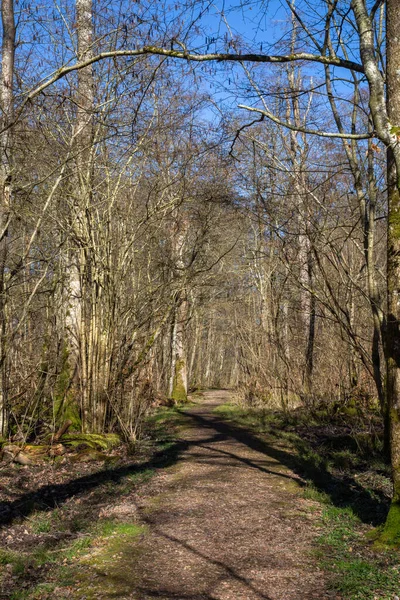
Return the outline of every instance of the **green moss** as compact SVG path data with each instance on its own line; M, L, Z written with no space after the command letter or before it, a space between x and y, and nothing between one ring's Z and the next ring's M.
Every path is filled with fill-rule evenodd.
M176 404L186 403L188 399L186 387L183 378L182 374L185 365L183 360L177 360L175 367L175 373L171 398Z
M116 434L93 434L73 433L71 434L67 434L62 437L62 443L73 448L84 447L93 450L100 450L109 451L121 444L121 438Z
M348 407L344 407L342 413L350 417L356 417L358 414L357 408L350 406L346 406Z
M377 545L381 544L391 546L400 547L400 501L392 501L388 515L381 534L377 541Z
M114 457L102 452L95 450L87 448L80 452L76 455L71 457L71 461L75 463L94 462L102 462L113 463Z
M314 410L314 416L319 420L323 421L329 419L330 416L328 411L329 410L325 409Z
M111 520L105 520L98 524L97 528L98 534L104 537L114 536L113 541L114 546L120 543L124 543L122 537L135 537L146 532L145 526L134 524L136 523L117 523Z
M54 406L54 412L56 425L58 426L62 425L65 421L70 420L72 423L71 427L75 430L80 430L82 425L78 406L72 388L71 390L72 371L69 359L69 353L68 349L65 345L61 357L61 368L55 385Z
M396 205L395 207L393 207L389 214L388 221L389 219L389 226L390 238L396 240L400 239L400 211L398 210Z
M78 562L75 557L72 581L78 585L79 597L84 597L90 600L94 600L100 597L124 597L131 592L137 583L135 570L132 566L140 552L140 540L147 531L146 527L129 523L116 523L109 521L99 525L99 537L94 540L92 550L79 557Z

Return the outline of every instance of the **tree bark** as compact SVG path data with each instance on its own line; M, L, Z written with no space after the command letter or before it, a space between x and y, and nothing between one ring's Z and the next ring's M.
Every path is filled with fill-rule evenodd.
M1 105L0 164L0 269L0 434L6 437L8 429L8 379L7 334L6 306L7 302L6 275L6 265L8 250L8 229L12 199L13 155L12 125L14 113L13 81L15 54L15 41L16 31L14 15L14 5L13 0L2 0L1 14L3 31L2 54L1 86L0 93Z
M188 389L187 378L187 366L186 343L185 334L187 318L187 300L184 292L177 297L173 318L174 318L172 331L171 346L171 352L172 362L171 369L172 371L170 395L171 399L177 404L186 402Z
M400 116L400 46L398 34L400 30L400 17L397 0L387 0L387 10L386 29L387 37L386 86L380 70L374 47L374 29L364 0L352 0L352 6L360 37L360 53L365 72L368 80L370 97L369 104L376 133L387 149L388 220L387 235L387 320L384 332L384 345L387 373L386 400L390 430L390 446L393 486L393 498L382 536L383 541L400 545L400 330L400 153L399 134Z
M391 459L393 480L393 499L385 526L384 535L390 542L400 543L400 328L400 177L399 162L396 155L399 149L390 144L387 150L388 219L387 250L387 314L386 337L387 371L387 399L390 418ZM387 1L387 107L389 122L395 126L400 125L400 43L399 39L400 23L400 14L398 3L394 0ZM396 140L396 146L400 141Z
M91 65L78 71L77 111L75 131L76 173L76 187L72 210L72 224L73 242L71 252L71 265L69 285L70 307L67 326L70 331L71 345L78 370L82 426L83 431L91 430L95 421L91 390L92 386L91 368L93 361L93 333L94 321L92 311L91 267L87 241L90 229L89 216L92 187L92 166L93 110L94 99L93 90L93 68ZM92 19L92 0L76 0L77 46L78 60L83 61L91 58L93 30Z
M293 180L292 184L298 213L298 251L300 298L300 310L303 332L306 343L304 351L303 386L303 395L306 403L312 402L313 361L315 336L316 302L312 292L312 280L313 262L310 237L308 231L308 216L309 212L306 179L306 174L303 169L306 161L307 147L307 139L303 133L300 144L298 137L299 132L291 131L290 135L291 167L293 171ZM300 130L301 126L301 118L298 91L301 87L301 79L299 74L296 78L294 65L290 65L288 69L289 92L288 96L291 100L290 105L288 99L288 111L287 120L293 122ZM295 49L295 32L292 38L292 53Z
M171 359L170 398L176 403L183 403L187 401L188 382L187 381L187 362L186 339L186 327L188 315L188 305L187 292L183 281L182 286L176 294L175 299L175 306L173 314L172 332L171 339ZM184 247L188 228L188 224L186 215L180 216L176 210L176 219L173 246L176 269L181 279L185 279L186 276L185 269Z

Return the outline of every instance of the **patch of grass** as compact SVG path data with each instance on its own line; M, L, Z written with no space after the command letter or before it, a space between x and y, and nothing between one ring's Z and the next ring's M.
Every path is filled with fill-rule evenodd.
M358 558L352 559L346 558L343 560L338 560L336 563L337 576L335 588L351 600L378 598L381 600L392 600L395 593L399 591L399 572L397 568L382 569L381 565L372 563Z
M75 557L74 561L70 564L61 568L57 580L64 585L72 586L78 595L73 597L94 600L100 597L124 597L131 591L135 583L135 570L131 568L140 552L140 538L146 533L146 527L129 523L117 523L110 520L97 527L97 536L94 541L92 550L79 557Z
M102 535L109 536L115 536L116 538L120 538L124 536L130 537L134 537L143 533L146 529L144 526L132 523L120 523L110 522L105 529L108 533Z
M75 533L86 532L90 525L87 517L84 516L79 514L75 514L69 522L68 525L69 530L73 533Z
M375 598L381 600L392 600L394 594L400 591L398 555L387 551L379 554L371 554L364 541L364 533L360 528L360 521L350 508L340 508L332 506L326 506L322 514L322 522L323 532L317 542L321 549L317 554L322 568L331 575L331 587L338 592L347 600L370 600Z
M184 425L187 422L185 416L182 411L181 408L173 406L174 407L165 407L159 408L147 417L146 422L146 428L157 440L165 436L169 437L176 432L177 427ZM186 403L184 407L188 406Z
M92 546L93 542L93 537L89 535L88 536L84 536L77 539L66 549L62 553L62 557L68 560L72 560L80 556Z
M11 595L10 600L42 600L42 598L49 598L54 591L57 585L50 583L41 583L31 588L28 590L15 592L15 593ZM60 597L57 592L57 596Z
M120 536L135 536L140 529L141 531L141 526L134 523L119 523L111 519L106 519L99 522L94 529L94 534L98 537L106 538L117 535Z
M31 517L30 524L31 531L35 534L46 533L50 532L52 528L52 520L54 516L54 510L53 513L47 512L42 512L35 514Z
M25 570L30 561L30 557L26 554L19 552L12 552L0 549L0 565L11 565L12 570L12 574L15 576L21 575Z
M39 566L39 567L57 562L58 559L57 554L47 549L42 547L38 547L32 554L33 563L36 567Z
M157 472L153 469L146 469L140 472L128 475L125 479L134 486L137 485L148 482L155 474Z
M303 489L302 494L304 498L318 502L322 504L327 504L325 505L331 504L331 500L330 496L326 493L322 491L317 489L311 482L307 482L307 486Z
M232 420L241 425L247 427L251 427L254 431L262 433L270 433L274 427L279 426L280 422L278 415L263 408L244 408L237 404L229 403L228 403L217 406L214 410L215 413L228 420Z
M56 556L46 549L39 547L36 550L30 553L13 551L14 552L7 551L3 549L0 549L0 564L4 566L7 565L11 565L11 572L14 577L22 577L29 568L35 568L52 563L56 562Z
M57 581L57 586L73 586L76 581L76 574L74 569L72 569L70 565L62 565L58 567L58 568L54 576Z
M0 565L5 565L10 564L14 561L13 560L15 553L13 552L7 551L3 549L0 549Z
M111 519L107 519L97 523L93 531L93 534L97 541L101 543L101 541L107 540L110 538L134 537L141 533L144 531L144 527L135 523L119 523Z
M334 468L343 469L343 470L354 469L360 464L360 460L356 453L348 449L343 449L345 450L335 451L330 454L330 462Z
M21 591L16 591L10 594L10 600L26 600L30 597L28 596L29 592L26 590L19 590Z

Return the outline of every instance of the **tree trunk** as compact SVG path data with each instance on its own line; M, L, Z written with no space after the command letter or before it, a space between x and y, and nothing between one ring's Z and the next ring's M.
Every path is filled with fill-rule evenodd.
M6 306L7 302L6 275L6 265L8 249L8 228L12 196L13 143L12 136L12 124L14 113L13 82L15 51L15 38L16 32L14 16L14 7L13 0L2 0L2 27L3 31L1 85L0 93L2 116L1 120L0 149L1 154L0 161L0 254L0 435L6 436L8 431L8 370Z
M304 379L304 389L307 397L312 399L312 385L313 379L314 357L315 328L316 316L316 299L314 294L310 293L310 300L309 309L310 311L308 323L308 329L305 370ZM308 260L308 276L310 287L312 286L313 282L312 264L311 253L309 253Z
M172 366L170 396L173 401L177 404L187 402L187 392L188 388L187 381L187 367L186 346L185 333L187 317L187 300L184 292L176 300L176 305L174 313L174 317L171 340L171 350Z
M82 426L83 431L91 431L94 420L94 408L92 401L92 379L91 367L93 363L93 341L92 280L88 239L90 228L89 216L92 185L92 150L93 124L92 119L94 99L93 92L93 70L91 65L78 71L77 110L75 132L76 172L76 188L73 192L72 221L71 225L73 238L71 253L71 265L69 282L70 306L67 327L70 333L70 343L73 355L78 367L79 386ZM82 61L92 56L92 0L76 0L77 39L78 59Z
M171 365L170 388L170 398L176 403L183 403L187 401L187 394L188 386L186 336L186 328L188 317L188 301L186 285L186 271L185 246L189 225L184 206L179 207L182 212L180 215L178 207L175 210L175 221L173 245L174 262L176 271L175 275L180 285L180 289L175 293L175 305L173 313L173 317L171 341Z
M306 403L310 403L312 396L313 362L315 332L315 299L312 292L312 277L313 261L308 219L309 215L308 197L305 171L304 167L307 157L307 150L308 146L306 136L302 134L300 143L298 138L300 134L294 131L290 131L290 156L293 179L292 185L298 212L298 252L300 295L300 311L303 333L306 344L304 351L303 383L303 395ZM287 71L289 86L287 113L287 120L292 122L300 129L302 125L298 91L301 87L301 75L296 73L295 65L290 64ZM293 15L293 29L291 47L291 52L295 51L297 31Z
M387 256L387 303L386 347L387 363L387 400L390 419L391 458L393 482L393 497L383 536L389 541L400 544L400 329L400 180L399 161L392 146L389 146L387 152L388 215ZM400 21L400 11L396 0L388 0L387 5L387 107L389 122L396 126L400 125L400 45L399 41Z
M376 135L387 147L388 222L387 233L387 321L384 330L384 347L387 371L386 404L390 426L390 445L393 486L393 499L382 536L383 541L400 545L400 334L399 330L400 320L400 150L399 142L400 108L400 49L398 33L400 26L400 17L397 0L387 0L386 40L386 96L384 79L380 70L375 50L374 29L364 0L352 0L352 6L360 37L360 54L369 86L369 105Z

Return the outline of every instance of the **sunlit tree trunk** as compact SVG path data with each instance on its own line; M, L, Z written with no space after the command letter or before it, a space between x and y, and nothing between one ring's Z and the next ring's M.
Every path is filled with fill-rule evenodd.
M88 240L90 224L89 220L90 203L92 191L92 152L91 148L93 139L93 77L92 66L78 70L77 114L74 134L75 138L76 166L76 189L72 191L73 196L71 222L72 237L71 252L71 265L68 292L70 296L67 326L70 333L70 346L77 368L81 409L82 427L84 431L92 428L94 419L91 398L91 367L93 355L93 317L90 279L92 275L89 264L90 256ZM76 0L77 47L79 60L90 58L92 54L92 0Z
M300 294L300 313L303 330L303 336L306 341L304 350L303 389L305 400L309 402L312 394L313 364L315 333L316 304L312 292L313 263L308 218L309 213L305 167L307 150L308 146L306 136L302 135L301 144L298 139L299 133L290 131L290 157L293 174L292 178L293 184L292 191L295 195L298 217L298 259ZM292 122L301 129L301 119L298 92L301 86L301 79L296 74L294 65L289 65L288 72L289 89L288 94L288 121L292 116ZM294 51L295 35L292 40L292 51Z
M391 540L395 539L400 544L400 153L397 147L399 143L397 138L395 145L388 146L387 167L388 201L387 275L387 300L388 304L386 345L387 361L387 400L390 413L390 426L391 456L394 492L391 507L386 524L386 533ZM398 3L394 0L387 1L387 106L389 122L395 126L400 126L400 43L399 39L400 25L400 13Z
M201 330L199 322L199 317L197 312L195 312L194 317L194 326L192 334L193 335L192 342L190 350L190 358L188 371L188 375L191 385L196 385L197 381L196 381L194 369L195 361L198 356L198 351L197 353L199 343L199 339L201 335Z
M187 362L186 335L186 330L188 315L188 303L187 292L184 283L176 293L175 300L175 306L173 312L173 317L171 341L171 361L170 396L173 401L177 403L187 402L188 383ZM185 260L184 256L186 236L188 225L186 217L181 218L176 210L175 236L174 239L174 249L176 268L178 274L181 280L185 280Z
M6 435L8 428L8 367L7 348L6 293L6 266L8 247L8 230L12 198L13 170L13 153L12 124L14 113L13 81L15 53L15 38L16 32L14 16L14 7L13 0L2 0L2 28L3 32L2 49L1 81L0 86L1 113L0 154L0 248L0 435Z
M186 402L188 389L187 368L186 337L187 310L188 308L186 294L182 291L176 299L175 308L173 316L173 321L171 341L171 355L172 359L171 372L171 381L170 396L172 400L177 403Z
M387 373L386 399L390 425L390 445L393 485L393 498L383 533L384 540L400 544L400 147L399 143L400 123L400 45L399 41L400 17L397 0L387 0L386 40L386 88L375 51L374 29L364 0L352 0L352 6L360 37L360 54L368 81L370 97L369 103L376 134L387 148L388 221L387 236L387 319L384 338L384 347L386 359Z

